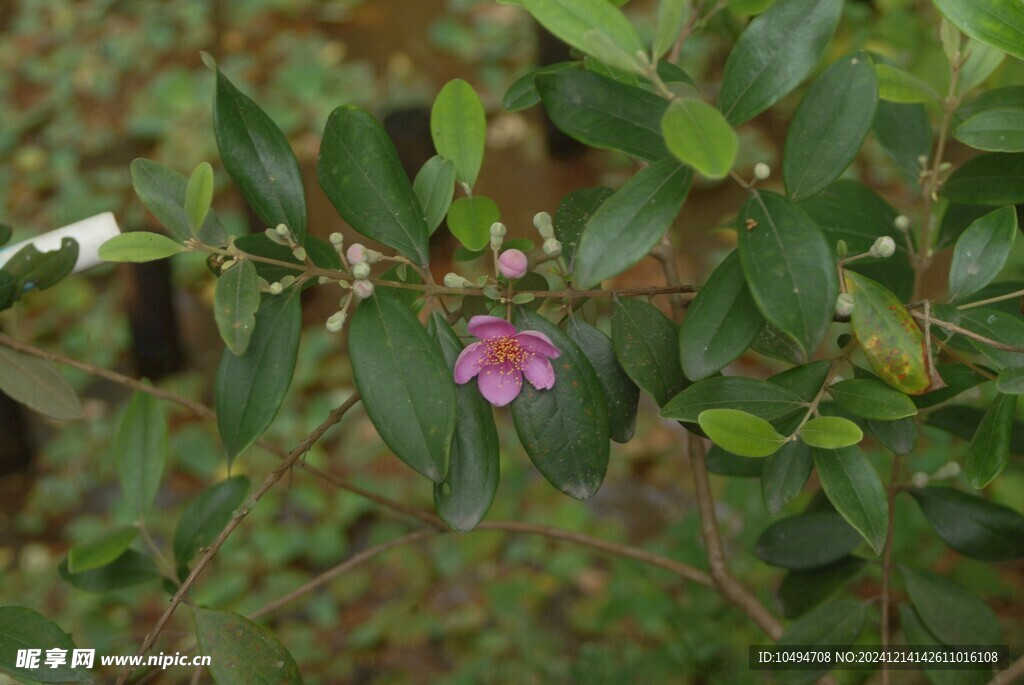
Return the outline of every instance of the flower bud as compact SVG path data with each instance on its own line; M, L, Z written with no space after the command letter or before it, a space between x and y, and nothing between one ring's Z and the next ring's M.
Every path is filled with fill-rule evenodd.
M851 295L842 292L837 298L835 306L835 315L844 318L851 315L854 309L854 301Z
M289 235L289 231L288 227L284 224L280 223L274 229L277 234L281 237L285 237Z
M498 250L501 246L504 238L507 232L505 225L500 222L494 222L490 228L490 245L493 250Z
M544 241L542 248L544 253L545 254L551 257L558 257L562 251L562 246L561 242L553 238L549 238Z
M357 299L364 300L372 296L374 292L374 284L366 280L356 280L352 285L353 293Z
M288 244L287 240L278 234L275 229L267 228L265 232L266 237L276 244L287 246Z
M269 292L274 295L280 295L283 291L283 285L279 282L272 282L269 287Z
M318 284L321 285L325 285L329 283L331 279L325 276L319 276L317 280Z
M381 252L367 248L366 253L366 262L369 264L374 264L378 262L384 256Z
M910 228L910 220L906 216L901 214L897 216L894 220L893 224L896 229L902 233L906 233Z
M533 222L535 227L543 238L547 241L554 238L554 232L551 215L546 212L539 212L534 217Z
M871 256L879 258L887 258L892 256L895 252L895 243L892 237L888 236L883 236L878 238L872 246L869 252Z
M346 250L346 256L350 264L354 265L362 263L366 261L367 251L363 245L359 243L354 243Z
M919 471L913 474L911 478L911 484L916 488L923 488L927 486L929 481L929 477L927 473Z
M528 268L528 261L526 255L521 251L517 249L509 249L502 253L498 260L498 268L502 276L511 280L521 278L526 272Z
M347 316L344 311L338 311L328 318L326 324L327 330L332 333L336 333L340 331L344 324Z
M444 286L448 288L461 288L472 287L473 283L460 275L453 272L448 272L444 278Z
M306 260L307 254L305 248L300 246L294 249L292 253L296 260L303 262Z
M365 279L369 277L371 269L368 263L364 262L354 263L352 267L352 275L357 279Z
M760 162L755 165L754 170L754 175L756 179L761 180L765 180L769 178L771 173L771 170L768 164Z
M332 232L329 237L329 241L332 245L339 246L344 243L344 236L339 232Z
M848 245L844 240L840 239L837 243L837 254L840 259L846 259L848 252Z

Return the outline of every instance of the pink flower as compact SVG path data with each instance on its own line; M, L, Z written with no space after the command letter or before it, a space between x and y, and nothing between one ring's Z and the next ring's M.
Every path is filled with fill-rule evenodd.
M521 251L517 249L509 249L502 253L498 260L500 274L511 280L517 279L523 276L526 272L528 268L528 260L525 254Z
M517 332L514 326L501 318L490 316L475 316L469 321L468 332L482 341L470 344L459 355L454 368L454 380L461 385L478 376L479 391L494 406L506 406L518 396L522 388L523 376L538 390L549 389L554 385L555 380L553 367L549 359L559 357L561 353L544 334L532 330Z

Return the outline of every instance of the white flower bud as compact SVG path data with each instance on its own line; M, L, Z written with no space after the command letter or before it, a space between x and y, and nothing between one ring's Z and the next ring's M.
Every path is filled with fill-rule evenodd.
M500 222L494 222L490 228L490 245L493 250L499 250L502 246L504 237L507 232L506 226Z
M535 227L543 238L547 241L554 238L554 232L552 219L549 213L545 212L539 212L534 217L533 222Z
M760 162L755 165L754 170L754 175L756 179L761 180L767 180L771 174L771 170L768 164Z
M384 256L381 252L367 248L366 253L366 262L369 264L374 264L378 262Z
M910 222L909 218L904 215L900 214L894 220L893 224L896 229L902 233L906 233L910 228Z
M835 315L841 317L847 317L851 315L854 309L854 301L851 295L842 292L837 298L835 305Z
M356 280L352 285L353 293L357 299L364 300L372 296L374 292L374 284L366 280Z
M887 258L892 256L895 252L896 247L893 238L889 236L880 236L872 246L869 252L871 256L878 258Z
M344 236L339 232L332 232L329 237L329 240L332 245L338 246L344 244Z
M285 224L281 223L276 226L274 229L278 236L285 237L289 235L289 229Z
M444 278L444 286L448 288L462 288L471 287L473 283L460 275L453 272L448 272Z
M326 327L329 332L336 333L340 331L344 324L347 316L344 311L338 311L326 320Z
M301 261L305 261L307 256L306 250L302 247L298 247L291 251L296 260Z
M352 275L357 279L365 279L369 277L371 269L369 264L365 262L360 262L352 265Z
M562 246L561 242L553 238L549 238L544 241L542 248L544 253L545 254L551 257L556 257L562 254Z
M317 280L318 284L321 285L325 285L329 283L331 279L327 277L323 276L319 276Z
M283 285L279 282L272 282L269 287L269 292L274 295L282 294L283 290Z
M275 229L267 228L265 232L266 237L276 244L287 246L288 244L287 240L278 234Z
M911 478L911 484L916 488L923 488L927 486L930 479L928 474L924 472L919 471L914 473Z

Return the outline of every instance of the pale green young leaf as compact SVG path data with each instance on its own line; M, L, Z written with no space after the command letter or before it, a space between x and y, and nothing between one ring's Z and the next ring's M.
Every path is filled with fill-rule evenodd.
M934 0L934 3L946 18L968 36L1004 51L1020 59L1024 59L1024 4L1017 0Z
M472 187L475 183L482 165L486 140L486 117L482 102L472 86L462 79L454 79L446 84L437 95L431 110L431 130L434 146L439 155L454 162L457 180Z
M209 212L212 200L214 184L213 170L210 164L202 161L194 170L189 179L185 195L185 211L193 235L197 235L202 226Z
M74 546L69 551L67 561L69 573L79 573L103 567L115 561L139 535L139 529L134 525L116 527L104 533L97 537Z
M217 282L214 295L214 318L221 336L228 348L236 355L244 354L249 345L256 323L255 315L260 305L260 293L259 278L256 268L250 260L245 258L221 274Z
M181 244L161 234L146 232L129 232L112 237L101 245L98 252L101 259L113 262L147 262L168 257L186 250Z
M169 446L167 423L159 400L147 393L137 391L132 397L122 417L113 448L123 496L135 513L141 516L150 509L156 496L165 467Z
M900 103L925 103L938 101L941 97L931 86L915 76L903 70L884 63L875 64L875 69L878 81L879 97L884 100Z
M837 449L854 445L860 442L863 437L861 429L853 422L845 418L832 416L823 416L809 420L799 432L799 438L812 447L831 449Z
M678 38L683 26L689 17L692 10L689 0L660 0L658 5L657 24L653 47L653 57L658 60L670 50Z
M703 412L698 416L698 423L711 440L724 449L737 455L749 457L766 457L778 451L787 440L784 436L780 435L768 421L743 411L732 409L711 409Z
M672 100L661 122L662 132L669 150L680 160L708 178L719 179L727 175L735 160L738 150L738 138L734 130L717 109L701 100L686 98Z
M520 4L527 9L541 25L561 40L584 52L589 52L589 47L585 36L589 31L596 30L605 34L614 45L627 55L634 55L645 50L644 46L636 30L623 13L606 0L520 0L514 4Z

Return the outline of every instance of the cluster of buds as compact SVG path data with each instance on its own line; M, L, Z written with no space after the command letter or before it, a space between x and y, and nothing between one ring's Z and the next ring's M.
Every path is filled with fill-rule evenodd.
M562 250L562 243L556 239L551 216L546 212L539 212L534 216L533 223L543 239L542 249L545 255L552 258L560 257Z
M289 247L296 260L304 263L307 259L307 255L306 251L296 240L291 230L285 224L281 223L275 227L266 229L265 234L272 242Z
M949 461L930 475L925 472L915 472L911 478L911 484L916 488L923 488L927 486L930 481L951 479L959 476L961 472L961 468L959 463L955 461Z
M380 252L367 248L359 243L354 243L344 252L353 277L352 290L355 297L361 301L372 296L374 292L374 285L368 280L371 270L371 265L379 261L383 256Z

